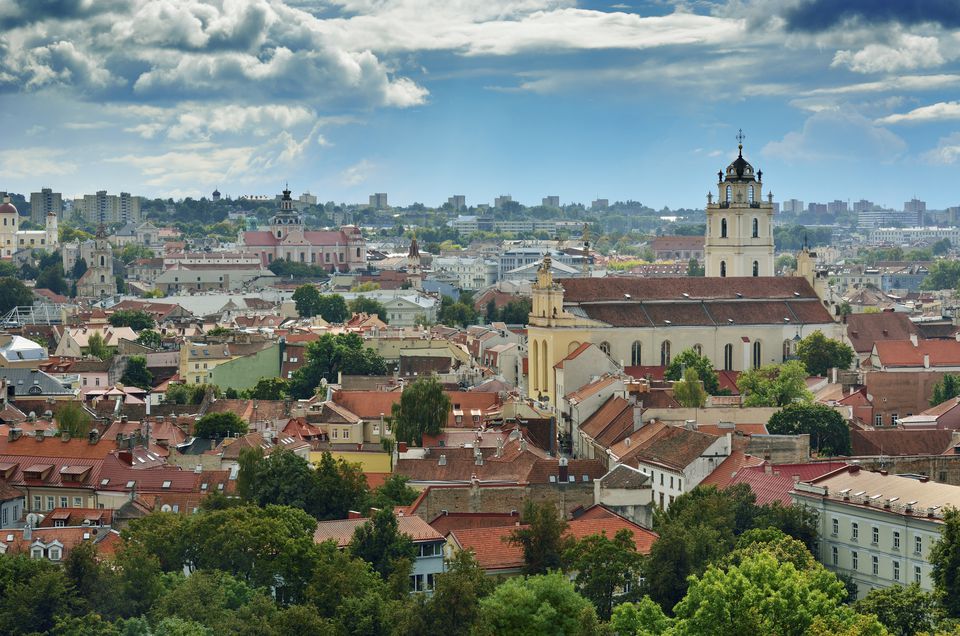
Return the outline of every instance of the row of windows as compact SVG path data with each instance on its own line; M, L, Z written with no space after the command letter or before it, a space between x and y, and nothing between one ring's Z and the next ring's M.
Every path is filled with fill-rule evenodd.
M899 551L901 546L901 534L899 530L892 530L891 549ZM923 551L923 536L918 534L914 536L914 552L921 555ZM872 526L871 531L871 545L879 545L880 541L880 528L877 526ZM859 532L860 528L858 522L851 522L851 528L850 540L859 542ZM832 536L838 536L840 532L839 518L832 518Z
M901 581L901 565L899 560L891 560L890 578L894 581ZM874 554L871 558L871 566L870 571L873 576L881 576L880 571L880 558ZM851 569L859 571L859 552L851 549ZM914 565L914 582L918 584L922 584L922 567L919 565ZM831 561L834 566L839 566L839 547L832 546Z
M671 344L669 340L661 342L660 355L660 366L669 366L671 362ZM634 341L631 346L631 366L642 366L642 344L638 341ZM760 341L754 341L752 348L752 363L754 368L762 366L762 345ZM725 344L724 349L724 357L723 370L733 370L733 344ZM785 361L791 356L792 344L791 340L785 340L783 344L783 360ZM611 346L609 342L604 341L599 344L599 348L607 355L611 355ZM698 343L691 348L699 355L703 355L702 346Z
M45 499L47 507L43 508L44 498L40 495L33 495L33 511L48 510L52 510L56 507L57 498L52 495L48 495ZM69 503L70 499L68 496L59 496L59 508L66 508L71 507ZM72 508L83 508L83 498L79 496L72 497Z
M752 277L759 277L759 265L758 261L753 261L752 268ZM720 277L726 277L727 273L726 261L721 261L720 266Z
M752 238L759 238L759 223L757 218L753 218L752 223ZM721 234L720 238L728 238L728 228L727 219L723 218L721 221ZM752 196L751 201L752 203Z

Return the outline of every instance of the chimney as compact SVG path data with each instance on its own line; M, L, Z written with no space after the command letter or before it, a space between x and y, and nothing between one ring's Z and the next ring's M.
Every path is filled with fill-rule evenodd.
M133 454L128 450L123 450L118 453L118 459L124 463L128 465L133 465Z
M62 431L60 435L61 441L65 442L69 442L70 440L70 433L67 431Z
M398 442L397 447L397 452L400 453L406 453L408 449L407 444L406 442Z
M930 367L930 358L929 354L924 354L923 357L923 364L924 368L929 369Z
M353 510L349 510L347 514L348 514L347 518L350 519L359 519L363 518L361 513Z
M568 459L565 457L561 457L559 460L558 471L559 469L559 483L568 483Z
M773 473L772 465L768 461L764 461L764 473L767 475L772 475Z
M860 469L860 466L856 464L848 466L848 470L849 474L855 474L859 473Z
M482 451L479 447L475 447L474 451L475 459L475 465L482 466L484 462L483 457Z
M38 429L34 433L35 440L38 442L43 442L44 440L44 435L43 431Z
M793 474L792 477L793 483L795 484L799 483L800 479L800 475L798 474Z
M438 464L439 466L443 466L447 465L447 461L446 456L445 454L441 454L438 460Z
M22 429L15 427L11 427L8 432L8 440L11 442L18 440L22 435Z
M918 337L916 333L910 335L910 340L913 346L916 347L918 346Z
M23 538L26 542L32 540L32 525L28 522L23 529Z

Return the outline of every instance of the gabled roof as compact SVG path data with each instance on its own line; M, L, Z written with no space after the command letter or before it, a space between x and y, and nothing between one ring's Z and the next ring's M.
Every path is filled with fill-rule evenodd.
M592 395L596 394L620 380L619 376L611 374L605 374L599 378L565 395L564 399L571 402L580 402Z
M847 466L846 462L831 462L796 464L772 464L765 462L761 465L745 467L732 479L729 485L744 483L748 484L755 495L757 505L763 505L778 502L788 506L792 503L789 493L798 481L808 481L816 479L826 474Z
M647 443L626 454L620 461L641 462L662 465L675 470L683 470L697 458L718 439L718 437L676 426L666 426Z
M587 419L580 427L581 431L602 446L607 447L615 443L633 431L634 421L634 405L626 399L611 395L604 404Z
M874 344L879 341L886 340L908 340L911 335L917 334L917 328L906 313L900 312L882 312L870 314L853 314L846 316L847 335L855 351L862 354L871 352Z
M596 346L591 343L586 342L579 345L575 350L571 352L564 358L554 365L554 369L564 369L564 362L575 359L592 346Z
M711 485L721 488L725 488L732 484L737 474L745 467L763 464L764 460L761 458L749 455L739 450L733 450L729 456L722 462L705 478L699 484L704 486Z
M950 447L952 439L952 431L931 429L915 430L890 429L886 430L865 430L851 429L850 433L853 455L860 456L875 456L940 455Z
M357 527L370 521L366 518L319 521L314 533L314 541L319 544L329 540L335 540L338 548L344 548L349 544ZM414 542L442 541L444 537L421 518L416 516L398 516L398 528L399 532L408 536Z
M929 367L943 366L948 367L960 366L960 342L953 340L919 340L915 346L911 340L889 340L875 342L874 349L883 367L924 367L925 356L929 357Z

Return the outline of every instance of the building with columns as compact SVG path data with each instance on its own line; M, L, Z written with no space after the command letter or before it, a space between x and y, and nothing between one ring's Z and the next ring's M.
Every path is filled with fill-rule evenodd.
M364 268L366 264L366 243L359 229L354 226L345 226L335 231L307 231L302 216L295 206L289 189L284 189L278 212L270 221L269 231L244 231L239 234L238 243L242 252L259 256L263 265L268 266L274 259L283 259L322 267L331 271L351 271Z
M774 276L773 195L768 192L767 201L762 201L762 170L755 170L744 158L741 133L738 157L728 165L726 172L719 172L717 200L713 201L713 194L708 194L705 246L705 271L707 277L721 277Z

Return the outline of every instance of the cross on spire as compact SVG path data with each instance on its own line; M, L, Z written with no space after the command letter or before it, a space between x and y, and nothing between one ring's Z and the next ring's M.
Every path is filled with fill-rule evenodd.
M742 128L738 130L738 134L736 136L737 141L738 139L738 144L742 149L743 140L745 139L745 135L743 134L742 129Z

